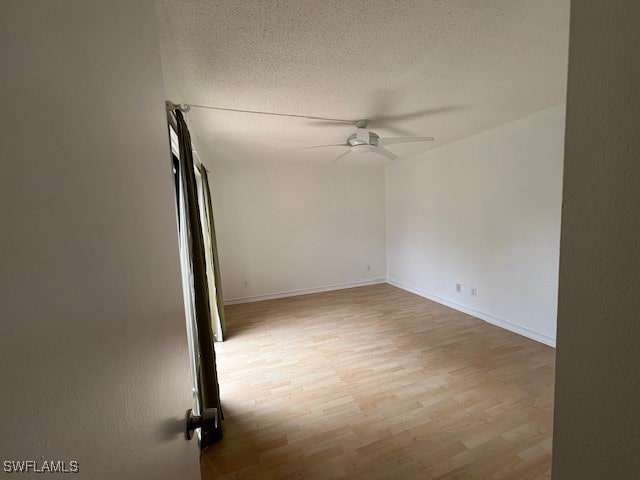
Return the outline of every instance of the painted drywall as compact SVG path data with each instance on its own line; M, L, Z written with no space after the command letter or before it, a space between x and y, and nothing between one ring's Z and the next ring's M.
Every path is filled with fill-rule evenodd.
M562 227L560 265L554 442L552 475L554 480L599 480L603 479L632 480L640 478L640 424L638 409L640 397L640 242L640 143L638 132L640 121L640 96L638 86L640 75L640 3L617 0L607 2L580 0L572 2Z
M225 303L335 288L385 280L384 168L380 165L313 163L242 161L222 159L208 164L211 171L212 197ZM205 163L212 157L201 151L201 157Z
M401 287L550 345L555 343L563 149L564 113L566 107L562 104L516 121L388 166L386 172L387 271L390 283ZM462 292L456 292L456 284L461 284ZM471 295L475 287L478 297Z
M0 22L1 85L3 93L3 119L0 137L2 168L0 192L1 230L0 309L0 457L4 460L77 461L80 473L71 477L98 479L200 479L197 442L183 440L184 413L192 404L190 378L178 258L174 198L169 157L157 29L153 1L3 1ZM43 478L32 472L20 478Z

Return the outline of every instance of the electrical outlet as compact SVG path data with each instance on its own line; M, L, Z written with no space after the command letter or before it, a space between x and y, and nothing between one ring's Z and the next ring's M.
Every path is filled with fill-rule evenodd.
M243 286L245 287L249 287L249 283L250 282L246 281L244 283L243 281Z
M456 292L460 293L462 290L462 285L458 283L456 285Z
M472 288L471 291L471 296L476 297L478 297L478 293L476 288Z

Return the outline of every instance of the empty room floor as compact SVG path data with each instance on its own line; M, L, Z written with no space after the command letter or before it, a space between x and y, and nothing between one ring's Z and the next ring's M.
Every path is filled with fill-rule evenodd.
M225 415L223 440L206 451L201 458L204 479L514 479L550 479L554 366L554 349L389 285L383 284L226 307L228 340L216 346L222 401Z

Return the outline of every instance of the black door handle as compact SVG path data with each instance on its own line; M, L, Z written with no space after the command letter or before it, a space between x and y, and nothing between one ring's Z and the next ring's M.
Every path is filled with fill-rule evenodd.
M201 427L201 436L205 437L211 432L218 430L218 408L205 408L201 415L194 415L192 409L188 409L186 416L186 427L185 436L188 441L193 437L194 430Z

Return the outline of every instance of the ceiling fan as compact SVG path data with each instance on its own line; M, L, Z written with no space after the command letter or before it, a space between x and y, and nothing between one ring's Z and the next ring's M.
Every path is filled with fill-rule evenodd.
M305 119L312 125L321 127L345 125L352 125L356 126L356 132L348 137L344 143L328 145L321 145L302 147L308 149L341 146L349 149L333 160L334 162L354 153L365 152L371 152L396 161L399 157L384 147L389 145L416 142L425 142L434 141L434 137L423 137L409 136L381 138L367 127L372 124L399 135L405 135L409 133L396 126L396 122L417 119L427 116L437 115L460 109L459 105L448 105L400 114L379 114L391 109L397 92L387 89L382 89L375 92L370 111L374 114L366 119L358 120L340 119L317 116L249 110L192 104L186 106L223 111L259 115L289 117Z
M367 129L370 122L370 120L366 119L355 121L356 132L348 137L345 143L338 144L318 145L301 148L309 149L341 146L348 147L347 151L337 156L332 162L335 162L353 153L371 152L382 156L392 160L397 160L399 157L384 147L388 145L406 143L434 141L434 137L395 137L381 138L375 133Z

